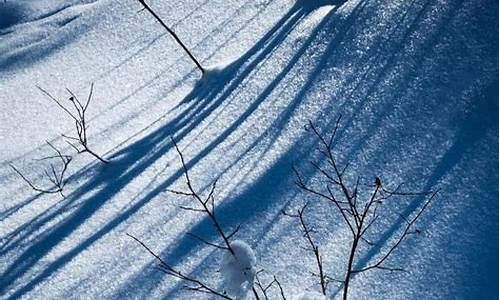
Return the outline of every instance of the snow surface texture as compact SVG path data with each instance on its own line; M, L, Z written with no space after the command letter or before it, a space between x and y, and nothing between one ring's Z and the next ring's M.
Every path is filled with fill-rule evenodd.
M326 300L326 298L324 295L317 292L307 292L300 295L295 299L298 300Z
M206 192L217 177L216 212L226 233L242 225L235 238L246 241L258 257L258 268L278 277L289 297L308 291L318 291L317 278L306 275L315 271L315 261L308 251L295 221L281 216L281 209L294 209L309 200L307 219L318 232L315 236L329 277L342 279L350 238L332 205L298 191L291 165L296 166L308 181L320 178L307 162L315 158L317 142L303 127L311 119L324 134L330 132L339 113L344 116L335 146L341 163L351 162L350 170L370 183L376 175L391 188L404 181L410 190L442 190L417 225L423 233L406 241L390 262L395 266L405 266L407 273L375 271L353 277L350 287L350 299L496 299L498 278L498 0L353 0L345 1L243 0L204 0L148 1L205 66L213 66L204 78L171 37L144 11L136 0L9 0L0 2L0 230L0 299L207 299L211 296L183 290L184 284L155 269L156 260L125 234L137 236L169 263L223 291L223 275L217 272L223 253L187 236L189 231L209 241L220 242L209 219L200 214L179 209L179 205L191 205L192 201L165 191L186 187L181 165L169 137L174 136L184 154L196 190ZM89 147L113 162L106 166L87 155L77 155L59 134L74 134L74 123L36 88L36 84L65 102L68 88L83 99L94 81L94 99L89 108ZM37 159L53 153L45 139L72 156L64 197L34 193L9 167L10 162L40 186L51 187ZM389 220L378 228L384 237L376 242L383 247L389 245L402 220ZM418 197L392 207L409 216L423 200ZM379 257L380 251L371 251L357 257L359 267L368 265ZM328 290L328 299L339 299L342 286L331 283Z
M256 257L254 252L248 244L242 241L236 240L230 243L235 255L228 251L224 254L221 265L221 273L223 278L225 291L229 294L239 299L245 298L248 291L252 288L256 271Z

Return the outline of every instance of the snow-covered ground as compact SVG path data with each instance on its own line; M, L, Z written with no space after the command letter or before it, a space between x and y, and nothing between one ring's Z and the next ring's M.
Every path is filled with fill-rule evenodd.
M352 278L350 299L495 299L498 293L498 2L493 0L349 0L344 3L333 0L211 0L147 1L176 32L208 70L203 77L182 50L137 1L85 0L6 0L0 7L0 299L204 299L211 296L183 290L183 283L154 269L157 261L125 233L133 234L179 270L223 289L223 276L218 272L224 253L185 235L190 231L217 243L210 221L200 214L178 208L192 201L166 190L186 188L181 165L170 138L174 137L183 153L195 188L205 194L214 180L219 178L216 192L217 214L228 233L242 224L236 238L249 244L255 252L258 268L277 276L289 298L304 293L321 291L317 279L309 275L315 268L314 255L302 249L307 245L295 220L282 216L281 209L294 209L310 200L307 218L319 232L315 236L322 252L326 271L333 277L342 277L350 239L332 205L302 192L296 187L292 164L302 171L308 180L318 177L307 162L316 158L317 139L303 127L310 119L324 134L332 131L338 114L343 116L336 147L341 163L351 162L350 171L370 181L378 175L388 187L403 182L411 189L441 191L417 225L424 233L405 242L392 259L393 264L403 265L408 272L371 271ZM77 155L59 134L73 134L74 125L70 118L36 87L40 86L66 104L67 88L83 99L94 82L94 96L88 110L90 147L112 162L106 166L87 154ZM73 156L64 195L35 193L8 165L12 164L38 185L51 187L42 170L50 162L34 160L52 154L46 140ZM384 240L376 241L382 246L391 242L400 220L379 227ZM419 196L409 202L393 204L407 215L423 200ZM341 286L332 282L328 290L330 299L340 298ZM357 258L365 265L378 257L375 251Z

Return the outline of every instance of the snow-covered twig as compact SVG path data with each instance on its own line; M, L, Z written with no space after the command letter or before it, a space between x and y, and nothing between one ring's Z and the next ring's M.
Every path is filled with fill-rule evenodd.
M185 288L192 291L212 294L227 299L237 299L244 298L250 288L256 299L260 300L258 293L254 286L256 257L253 251L249 245L242 241L230 241L239 230L240 225L228 235L223 229L215 213L215 192L217 180L213 183L209 192L206 197L200 195L193 186L187 166L184 157L173 137L171 139L180 159L188 191L168 190L174 194L193 198L195 207L191 206L182 206L179 208L189 211L201 213L205 214L211 221L219 237L223 240L222 245L208 241L192 233L188 233L188 235L214 248L223 250L225 252L222 260L220 271L223 277L225 289L223 292L219 292L201 281L185 275L173 268L164 261L141 241L130 234L126 234L139 243L152 255L160 262L160 270L171 276L184 280L194 285Z
M252 287L252 291L256 299L261 300L256 290L253 286L253 277L252 272L253 265L249 261L247 255L254 256L248 245L244 244L240 241L232 243L230 240L239 231L241 226L237 226L237 228L229 234L224 231L216 215L215 204L215 197L214 195L217 183L217 180L214 181L206 198L202 196L194 189L184 157L173 137L171 137L172 142L177 152L180 159L188 191L168 190L171 192L178 195L192 197L198 207L191 207L181 206L180 208L190 211L203 213L210 219L218 235L223 241L222 245L215 244L191 233L189 235L202 242L210 246L227 251L230 256L224 260L228 261L233 260L232 264L241 267L245 264L245 268L249 268L249 270L241 270L241 272L247 275L242 277L240 284L244 281L252 281L248 282ZM242 263L242 260L247 260L247 262ZM252 254L248 254L250 250Z
M214 194L217 182L217 180L215 180L207 197L203 197L196 192L191 181L184 157L177 144L174 138L172 136L171 140L179 156L182 166L188 192L185 192L173 190L167 190L173 193L184 196L192 197L196 202L199 207L195 208L181 206L182 209L190 210L191 211L204 213L208 216L216 230L216 231L223 241L223 246L217 246L215 247L229 251L233 255L235 254L230 243L230 235L225 233L216 216L215 209L215 201ZM209 245L214 246L215 245L200 238L197 238Z

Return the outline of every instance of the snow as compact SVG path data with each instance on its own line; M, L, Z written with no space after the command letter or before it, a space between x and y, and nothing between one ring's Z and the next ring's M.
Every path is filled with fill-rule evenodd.
M304 293L299 295L296 299L297 300L326 300L326 298L323 294L316 292L306 292Z
M230 245L234 252L234 254L227 250L222 259L220 271L222 275L224 284L224 288L227 293L239 299L244 298L253 285L256 272L256 257L254 252L248 244L239 240L236 240L230 243Z
M209 295L185 291L182 283L154 269L156 261L126 236L127 231L136 235L170 264L222 291L228 283L224 272L217 272L225 253L187 237L190 231L210 241L219 242L210 220L199 214L178 209L189 200L166 191L185 186L182 169L169 137L174 136L183 153L196 190L205 193L217 177L216 213L225 232L241 226L236 238L247 243L247 264L279 279L287 295L293 296L318 289L317 277L305 275L316 269L314 258L302 248L304 242L293 221L282 217L280 211L310 202L307 219L320 233L316 237L328 276L342 278L350 241L331 205L299 191L291 166L297 166L308 181L319 177L307 162L318 157L316 141L303 127L311 119L323 133L330 132L339 113L343 116L336 147L340 162L351 162L351 170L370 182L376 175L391 187L403 182L411 190L442 190L416 225L423 233L408 240L391 262L408 267L407 273L369 272L352 278L349 299L496 299L498 288L498 136L498 1L449 0L429 1L383 0L315 1L275 0L243 1L208 0L147 1L174 30L207 70L203 76L182 50L137 1L85 0L0 0L0 223L0 299L208 299ZM94 82L94 98L88 109L88 146L112 162L106 166L88 155L77 155L60 134L74 135L74 123L37 88L37 84L60 100L67 97L66 88L83 97L87 92ZM48 187L43 166L35 160L53 154L46 140L72 158L63 195L36 194L9 166L11 162L38 186ZM409 215L420 202L417 197L391 207ZM330 283L327 299L340 299L341 285ZM228 282L245 286L252 278L238 275ZM380 224L385 237L400 223ZM360 256L358 264L369 263L378 253ZM377 241L386 245L392 239Z

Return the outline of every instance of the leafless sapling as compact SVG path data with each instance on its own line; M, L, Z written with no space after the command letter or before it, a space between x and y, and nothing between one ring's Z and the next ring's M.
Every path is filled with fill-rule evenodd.
M239 225L232 232L227 233L223 229L216 213L215 197L214 195L217 183L217 179L213 182L207 196L203 196L198 193L193 186L183 155L173 137L172 141L179 156L182 165L184 176L186 181L187 191L168 190L177 195L185 196L193 198L194 202L194 206L180 206L181 209L204 214L210 219L218 236L222 239L222 243L211 242L193 233L188 233L188 235L212 247L226 251L236 258L236 254L230 241L240 229ZM200 281L183 274L171 267L161 259L138 239L131 236L145 248L160 262L161 270L167 274L184 280L195 285L186 287L188 290L207 293L227 299L234 299L225 292L219 292ZM261 300L256 288L252 285L252 291L255 298Z
M51 162L49 170L45 169L44 173L47 179L54 185L50 188L42 188L38 187L34 184L24 175L11 163L10 166L32 189L38 192L46 194L51 194L58 193L64 198L63 190L66 184L65 174L72 159L72 157L68 155L64 155L54 146L50 142L46 141L46 142L55 153L55 155L44 157L40 159L36 159L36 161L40 161L52 159L57 159L61 161L61 166L58 168L53 164Z
M379 177L376 177L373 184L361 184L360 176L346 177L349 162L341 167L336 158L333 145L341 118L339 116L332 134L327 138L321 134L311 121L307 128L319 141L318 150L325 159L325 167L311 160L311 164L321 177L320 182L306 182L302 175L294 168L297 178L297 185L306 192L327 200L332 203L342 218L351 237L351 244L343 279L342 298L347 300L350 281L354 275L372 270L405 271L402 267L387 265L389 259L407 237L421 232L413 226L422 215L436 195L438 191L432 192L413 192L401 191L402 183L394 189L386 188ZM424 197L424 201L413 213L408 216L397 214L403 225L398 227L390 244L379 248L379 255L365 266L359 266L357 259L360 255L360 243L366 243L368 249L378 246L373 240L380 240L382 235L370 232L371 227L386 215L381 212L391 210L390 205L382 205L392 198ZM318 248L310 237L312 229L305 224L304 217L305 206L295 214L291 215L300 221L304 235L309 242L317 261L323 295L325 292L327 278L322 271L322 262ZM352 185L348 183L349 178L357 178Z
M159 23L175 40L182 48L187 54L201 72L203 74L205 73L205 69L203 67L194 56L180 39L174 31L168 26L166 24L151 7L147 4L145 0L137 0L143 7L144 8L140 11L144 10L148 11Z
M89 153L103 163L108 163L108 161L89 148L87 132L89 125L86 117L86 113L93 96L93 89L94 85L92 82L89 93L85 102L80 101L76 95L70 90L66 89L70 96L68 99L72 106L67 107L59 100L44 89L39 86L36 87L47 96L63 110L67 114L72 118L75 124L76 136L71 136L63 134L62 135L66 140L67 143L79 153Z

